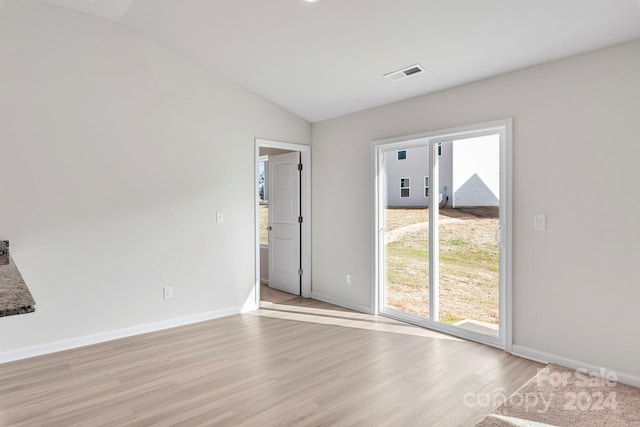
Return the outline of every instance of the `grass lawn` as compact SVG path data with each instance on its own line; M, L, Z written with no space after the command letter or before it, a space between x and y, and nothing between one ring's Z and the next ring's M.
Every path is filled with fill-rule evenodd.
M499 322L498 312L499 300L498 292L499 278L499 248L495 241L494 236L499 223L498 218L488 218L480 217L454 209L442 209L440 217L440 320L450 324L467 318L494 324ZM428 209L388 209L386 215L386 229L393 232L394 238L387 245L387 306L409 313L425 317L429 316Z

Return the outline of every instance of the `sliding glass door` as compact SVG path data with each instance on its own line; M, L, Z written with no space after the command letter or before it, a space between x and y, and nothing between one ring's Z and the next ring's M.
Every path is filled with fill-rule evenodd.
M439 271L438 277L439 293L439 314L437 321L464 329L493 336L499 336L500 303L499 298L500 247L499 243L500 223L499 134L442 142L442 148L446 156L442 158L437 171L442 188L447 187L450 194L443 193L442 208L435 206L439 211L437 226L439 237L438 253Z
M405 140L374 143L376 155L376 208L378 312L395 318L474 340L502 347L506 345L506 322L508 279L508 244L507 133L509 122L501 122L482 128L448 132Z
M400 312L423 318L429 318L429 229L427 203L428 199L421 185L427 175L428 155L428 145L423 141L409 145L403 145L396 148L392 147L382 152L382 163L386 165L382 198L379 211L384 231L382 237L385 243L381 245L384 278L383 285L384 305L392 312Z

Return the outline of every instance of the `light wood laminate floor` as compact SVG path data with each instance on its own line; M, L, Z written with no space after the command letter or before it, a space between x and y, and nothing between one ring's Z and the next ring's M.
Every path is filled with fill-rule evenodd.
M51 426L144 426L148 425L213 426L241 425L246 426L472 426L494 407L476 404L479 393L509 395L533 376L541 365L509 355L500 350L454 338L384 318L357 313L316 301L297 298L282 304L271 304L257 311L16 362L0 365L0 425Z
M293 299L296 299L298 296L291 294L272 288L267 285L263 283L261 287L260 295L261 303L284 303Z

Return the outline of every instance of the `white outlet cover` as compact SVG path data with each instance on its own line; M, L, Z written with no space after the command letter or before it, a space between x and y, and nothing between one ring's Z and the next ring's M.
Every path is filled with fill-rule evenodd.
M546 230L546 215L544 214L536 214L534 217L534 229L538 231L542 231Z

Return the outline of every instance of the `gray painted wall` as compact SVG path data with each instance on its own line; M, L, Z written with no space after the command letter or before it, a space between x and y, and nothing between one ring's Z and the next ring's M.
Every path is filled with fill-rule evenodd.
M41 2L23 0L7 2L0 13L0 150L4 177L0 182L0 237L12 240L12 252L38 304L36 313L0 320L0 360L2 352L224 309L235 309L254 303L255 215L254 138L310 143L309 123L171 51L115 23ZM162 300L162 286L174 286L174 299ZM224 211L224 223L216 224L216 211Z
M640 376L640 341L634 338L637 334L637 303L640 299L637 266L640 242L637 214L640 209L640 168L636 165L640 154L640 120L640 40L516 72L460 87L314 124L312 128L314 178L313 197L313 290L318 295L356 307L371 308L373 290L373 197L371 141L511 117L514 121L513 176L513 210L514 338L516 345ZM547 231L534 231L534 214L547 213ZM352 273L352 285L345 284L346 272Z

